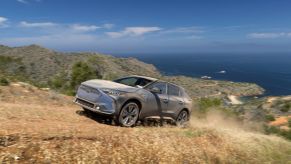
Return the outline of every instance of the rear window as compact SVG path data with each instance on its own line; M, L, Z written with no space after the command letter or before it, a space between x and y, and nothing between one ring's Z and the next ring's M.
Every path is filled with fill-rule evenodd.
M168 93L169 95L178 96L180 95L180 91L179 87L176 86L171 84L168 84Z

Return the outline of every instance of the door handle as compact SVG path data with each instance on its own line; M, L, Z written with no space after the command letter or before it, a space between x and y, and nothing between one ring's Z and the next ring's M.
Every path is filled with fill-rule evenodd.
M167 99L163 99L163 101L164 103L168 103L170 101Z

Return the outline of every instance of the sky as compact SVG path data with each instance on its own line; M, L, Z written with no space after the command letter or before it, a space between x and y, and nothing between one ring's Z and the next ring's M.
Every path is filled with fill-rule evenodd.
M20 46L34 44L61 51L82 51L110 53L114 54L147 53L196 53L200 52L255 53L279 53L291 52L291 0L286 0L0 0L0 44L11 46Z

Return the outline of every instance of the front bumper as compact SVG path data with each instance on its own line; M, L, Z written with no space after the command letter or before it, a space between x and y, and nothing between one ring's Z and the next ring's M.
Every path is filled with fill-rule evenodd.
M96 103L90 102L86 100L76 97L74 101L74 102L80 106L92 111L98 113L109 115L113 115L115 112L115 107L111 106L113 107L108 107L108 104L102 103Z
M113 115L116 111L116 100L112 97L106 94L98 89L83 85L83 86L78 89L75 100L73 101L77 104L82 107L92 111L98 113L109 115Z

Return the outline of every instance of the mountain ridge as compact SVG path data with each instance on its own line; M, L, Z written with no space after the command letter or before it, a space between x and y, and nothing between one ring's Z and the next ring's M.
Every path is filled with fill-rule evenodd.
M42 86L51 87L50 82L61 77L63 82L69 85L66 81L70 80L72 75L72 69L75 63L82 62L89 66L94 73L93 77L102 79L111 80L116 78L133 74L155 77L161 79L176 83L176 84L181 85L187 89L192 97L205 97L213 95L222 96L229 94L240 96L258 95L263 93L264 89L255 84L247 83L235 83L227 81L206 80L181 76L163 76L154 65L142 62L134 58L122 58L96 53L80 52L76 53L72 52L59 52L36 45L28 45L30 46L14 47L0 46L0 61L3 65L1 69L1 73L6 75L13 76L18 75L22 80L24 79L35 84L35 85ZM7 59L1 59L2 58L9 58Z

